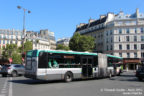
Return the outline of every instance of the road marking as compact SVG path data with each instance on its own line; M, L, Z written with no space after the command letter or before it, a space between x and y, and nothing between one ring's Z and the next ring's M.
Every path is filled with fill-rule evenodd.
M12 77L10 77L9 88L9 92L8 96L13 96L12 87L12 79L13 81Z
M8 80L8 76L5 80L3 87L0 92L0 96L6 96L7 90L6 89Z
M0 92L0 96L9 96L13 96L12 83L12 79L13 81L12 77L8 78L8 76L5 80L3 87ZM9 95L7 95L7 94L8 94Z

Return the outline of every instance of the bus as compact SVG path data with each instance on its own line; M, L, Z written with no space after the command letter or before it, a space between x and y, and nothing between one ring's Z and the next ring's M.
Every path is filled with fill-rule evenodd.
M98 53L82 52L69 51L53 50L30 50L32 51L28 51L26 55L25 74L24 76L27 78L42 80L64 80L67 82L69 82L73 80L74 79L80 79L95 78L99 78L110 77L115 75L115 73L113 65L114 63L122 61L122 58L120 57L115 56L111 55Z

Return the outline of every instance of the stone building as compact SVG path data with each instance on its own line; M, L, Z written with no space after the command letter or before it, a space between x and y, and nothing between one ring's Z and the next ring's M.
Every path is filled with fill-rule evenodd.
M102 53L111 54L117 56L123 57L124 59L125 68L130 69L136 69L138 64L143 62L144 54L144 13L140 13L138 8L137 10L136 8L136 12L132 14L123 14L125 13L121 11L117 14L111 13L107 13L107 15L101 15L99 19L97 20L90 19L88 23L84 24L85 23L80 23L82 24L78 25L75 32L77 32L81 34L82 35L89 35L94 37L96 45L95 52Z
M58 39L56 44L59 45L57 44L62 44L66 46L70 46L69 45L70 38L60 38L62 39Z

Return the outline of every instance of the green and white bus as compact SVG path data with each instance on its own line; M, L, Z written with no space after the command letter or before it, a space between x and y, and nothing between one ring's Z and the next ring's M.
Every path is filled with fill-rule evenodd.
M47 50L30 50L32 51L28 51L26 55L25 76L27 78L43 80L64 80L67 82L69 82L73 80L74 79L80 79L93 78L102 77L100 78L106 77L110 77L115 74L113 63L122 61L122 58L116 56L98 53L82 52L69 51Z

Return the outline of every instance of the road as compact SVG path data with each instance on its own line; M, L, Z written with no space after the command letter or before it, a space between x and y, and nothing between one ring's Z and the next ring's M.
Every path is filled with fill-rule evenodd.
M0 96L144 96L144 81L139 82L135 76L134 77L134 72L125 72L120 76L112 77L111 79L107 78L103 79L85 80L78 80L68 83L66 83L62 81L47 81L32 80L22 77L4 77L6 78L0 77Z

